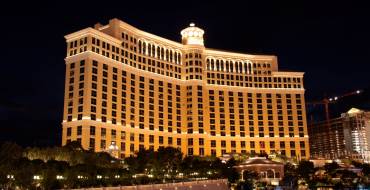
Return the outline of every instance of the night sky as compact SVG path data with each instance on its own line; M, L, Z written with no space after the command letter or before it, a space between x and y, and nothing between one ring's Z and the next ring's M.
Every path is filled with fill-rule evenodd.
M1 13L0 74L0 141L10 140L25 146L39 146L60 145L60 137L63 105L65 68L64 60L66 53L65 35L93 25L98 22L106 25L111 18L118 18L142 30L176 41L180 41L180 31L192 22L205 30L205 43L206 47L253 54L272 54L278 56L279 69L283 71L305 71L306 100L322 99L325 94L330 96L347 92L357 89L368 89L370 85L370 58L370 13L365 5L352 4L349 0L345 3L314 3L314 1L287 3L276 2L272 3L259 1L261 3L223 1L223 3L188 1L183 4L179 1L171 1L165 2L157 1L130 3L126 1L110 2L106 1L77 3L63 1L63 3L46 2L38 3L33 1L26 4L16 4L2 7Z

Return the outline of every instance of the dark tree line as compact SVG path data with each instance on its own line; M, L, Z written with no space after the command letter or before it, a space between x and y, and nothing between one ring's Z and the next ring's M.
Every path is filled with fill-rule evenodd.
M156 151L150 150L142 150L123 160L119 160L112 157L107 153L97 153L85 150L76 142L72 142L63 147L43 148L23 148L13 143L6 142L0 144L0 189L14 189L17 187L23 189L47 189L70 188L95 187L127 185L158 183L162 183L200 179L210 179L227 178L231 182L236 182L239 176L234 167L237 163L233 158L226 163L222 163L220 159L213 157L200 157L192 156L184 157L180 150L168 147L164 148L160 148Z

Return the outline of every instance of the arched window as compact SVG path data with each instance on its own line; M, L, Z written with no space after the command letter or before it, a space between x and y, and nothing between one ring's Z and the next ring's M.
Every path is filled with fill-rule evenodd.
M229 61L226 61L226 71L229 72Z
M147 43L143 42L143 47L142 45L143 49L142 51L144 55L146 52L146 44Z
M142 48L142 43L139 39L139 43L138 41L139 45L138 43L139 47L138 50L139 48L139 52L141 55L142 51L141 46Z
M234 67L233 69L233 63L234 62L230 61L230 72L233 72Z
M211 61L211 66L212 70L215 70L214 64L214 60L212 58Z
M243 67L242 66L242 62L239 62L239 73L242 73Z
M218 72L220 70L219 65L219 60L216 60L216 68Z
M150 57L152 52L151 49L151 45L152 44L148 43L148 54Z
M221 71L224 71L224 64L223 60L220 61L221 67Z
M178 62L177 61L177 52L174 52L174 61L177 65Z
M163 61L164 57L164 48L162 46L161 51L161 55L160 53L161 56L160 57Z
M240 71L237 69L239 69L238 66L238 62L235 62L235 72L236 72Z
M181 64L181 53L178 53L178 63Z
M160 59L160 52L161 50L159 46L157 46L157 58Z
M154 58L155 54L155 45L152 45L152 55Z
M170 60L171 63L173 60L173 53L171 49L170 52L170 56L169 54Z
M165 52L167 53L165 53L166 61L169 61L169 50L167 48Z

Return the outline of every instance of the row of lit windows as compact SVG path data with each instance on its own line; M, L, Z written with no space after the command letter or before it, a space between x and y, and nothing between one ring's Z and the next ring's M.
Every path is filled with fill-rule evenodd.
M249 142L249 148L253 149L258 147L256 145L261 149L267 148L266 143L268 144L270 149L273 148L277 148L276 143L279 143L279 148L283 149L286 148L298 148L298 143L300 149L305 149L306 145L305 141L298 141L300 142L292 141L237 141L233 140L229 141L225 140L206 140L210 142L210 148L223 147L227 147L229 144L231 148L236 148L238 145L242 148L246 148ZM113 129L108 131L110 131L110 137L112 140L119 138L122 140L136 141L136 140L140 143L144 143L147 137L147 142L151 143L155 143L155 139L156 137L159 144L164 144L165 136L155 135L140 134L130 133L129 139L126 139L126 131L118 131ZM100 134L97 134L96 126L89 126L89 135L87 135L91 137L95 137L99 136L102 140L103 139L107 138L107 129L105 128L100 128ZM205 138L197 138L195 139L191 138L187 138L187 146L195 146L195 140L197 140L197 145L201 146L205 145ZM174 138L176 141L176 145L181 147L181 138L167 137L167 144L172 145ZM76 137L82 136L82 126L77 126L75 130L76 130ZM67 138L70 138L72 135L72 127L67 127L66 134ZM286 143L288 143L289 147L286 146ZM134 137L138 137L137 139Z
M140 54L147 55L158 59L167 61L173 63L177 64L181 64L181 54L180 52L158 46L156 46L150 43L142 42L140 39L139 41L138 48Z

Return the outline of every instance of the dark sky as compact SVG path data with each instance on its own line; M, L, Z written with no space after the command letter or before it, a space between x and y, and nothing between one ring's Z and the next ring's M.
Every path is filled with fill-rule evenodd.
M370 14L366 5L355 4L350 1L343 3L335 2L322 4L312 1L289 3L258 1L259 3L244 1L235 2L231 1L210 2L187 1L183 4L179 1L149 1L135 1L131 4L127 1L72 2L65 1L61 3L32 1L27 3L16 2L12 5L2 6L1 11L0 76L0 141L11 140L23 145L38 145L42 146L60 144L60 136L63 104L65 67L64 60L66 49L64 35L94 25L97 21L105 24L112 18L118 18L142 30L176 41L180 41L180 31L192 21L205 30L205 43L206 47L246 53L274 54L278 56L279 69L289 71L304 71L305 75L306 98L310 100L321 99L325 94L333 95L351 91L358 88L364 89L370 87L370 65L368 56L370 55Z

